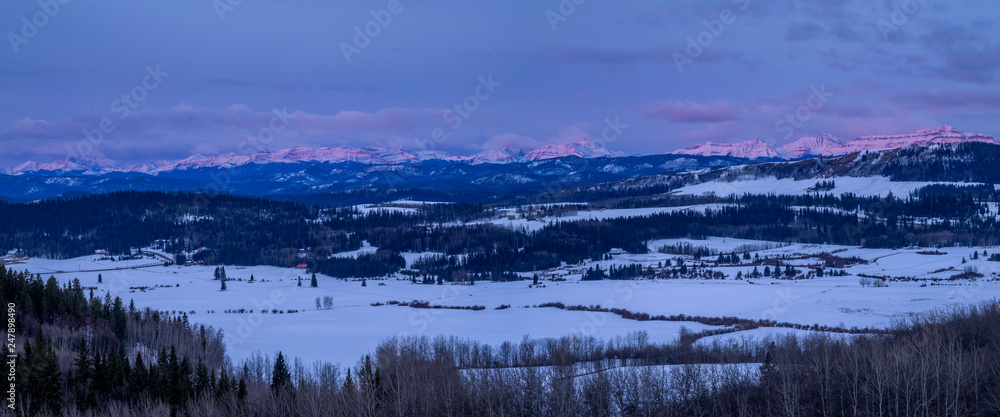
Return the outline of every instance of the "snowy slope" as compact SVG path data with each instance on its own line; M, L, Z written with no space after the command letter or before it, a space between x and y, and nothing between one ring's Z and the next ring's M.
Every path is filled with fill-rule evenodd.
M749 141L737 143L722 143L708 142L703 144L695 145L685 149L672 152L673 154L688 155L715 156L727 156L750 159L767 158L779 158L780 156L776 150L768 144L758 139L754 139Z
M733 181L711 181L682 187L675 191L682 195L697 195L712 194L720 196L751 194L770 194L803 195L815 192L813 188L818 180L814 179L800 180L789 178L778 179L774 177ZM935 182L894 182L885 177L835 177L833 178L823 178L822 181L834 181L836 186L831 190L822 192L838 195L846 193L852 193L859 196L885 196L890 193L899 197L906 197L916 190L929 185L940 184L961 185L957 183Z
M739 143L719 143L709 142L673 152L675 154L713 156L725 155L750 159L761 158L799 158L807 156L839 156L867 150L875 150L896 149L916 145L949 144L977 142L995 144L1000 144L995 138L980 134L962 132L951 126L943 126L938 128L917 130L913 132L901 134L862 136L850 139L841 139L829 134L825 134L813 137L804 137L776 149L757 139Z

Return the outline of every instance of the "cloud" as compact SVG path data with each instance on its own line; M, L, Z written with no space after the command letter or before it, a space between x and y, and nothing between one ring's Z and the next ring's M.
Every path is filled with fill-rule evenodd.
M240 144L263 130L267 130L280 111L253 111L245 105L237 104L222 110L180 104L168 109L150 109L134 112L123 118L113 115L82 114L57 122L24 118L5 129L0 130L0 141L9 145L5 157L15 159L42 158L59 159L73 155L70 149L86 149L90 156L102 156L131 162L171 158L183 158L193 153L206 154L237 152ZM273 149L297 145L317 147L343 145L395 146L414 143L404 136L414 136L442 123L443 109L412 109L392 107L372 112L346 110L331 115L315 114L300 110L288 112L288 124L275 131L273 141L266 145ZM103 122L113 127L113 131L104 135L98 131Z
M503 146L512 145L527 149L535 149L542 146L543 144L531 137L510 133L494 136L489 140L477 148L484 150L489 150L502 148Z
M818 39L825 33L824 29L818 24L810 22L796 22L789 25L784 39L793 42L799 42Z
M381 110L374 113L368 113L357 111L343 111L333 115L320 115L297 111L293 112L294 118L294 129L299 130L305 130L315 133L334 133L378 131L410 131L418 127L441 121L446 110L426 109L408 109L395 107Z
M638 111L649 120L662 121L668 121L676 123L708 123L730 121L739 119L739 112L725 99L703 104L690 101L662 101L644 106Z
M977 114L995 114L997 108L1000 108L1000 90L992 89L969 89L957 90L949 89L947 90L935 90L907 91L894 94L889 98L894 105L902 109L913 111L920 111L941 114L968 113Z

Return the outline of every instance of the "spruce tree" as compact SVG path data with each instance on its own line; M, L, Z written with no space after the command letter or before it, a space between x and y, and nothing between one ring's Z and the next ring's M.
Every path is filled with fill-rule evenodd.
M282 353L279 351L274 364L272 375L271 388L275 390L279 390L288 387L291 381L291 376Z
M226 281L227 280L223 279L221 281L221 291L225 291L227 290L227 286Z
M302 286L302 282L301 277L298 277L297 282L297 286L300 287Z
M312 276L310 286L314 288L316 288L318 287L318 283L315 272Z
M245 399L248 394L247 388L246 385L244 378L241 377L239 381L239 385L237 394L237 398L241 401Z
M101 283L103 283L103 279L101 274L98 275L98 280L96 281L100 284Z
M75 387L74 392L76 399L76 405L79 410L88 410L92 404L87 399L94 399L93 395L89 391L91 375L93 370L91 362L89 349L84 338L81 338L77 345L77 353L73 363L76 370L76 377L74 383Z

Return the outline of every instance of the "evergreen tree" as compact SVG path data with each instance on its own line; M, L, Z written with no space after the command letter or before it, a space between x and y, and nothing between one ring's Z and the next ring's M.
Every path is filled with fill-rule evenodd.
M318 283L315 272L312 276L310 285L312 288L316 288L318 287Z
M533 280L532 285L538 285L539 283L539 277L537 273L535 274L533 274Z
M60 415L63 407L62 386L62 374L54 350L44 334L40 332L33 347L29 343L25 343L25 359L26 373L24 389L34 395L35 399L46 409L56 415Z
M103 282L102 274L98 274L98 279L97 281L100 285L100 283L104 283Z
M248 394L247 388L246 385L244 378L241 377L239 381L239 385L237 394L237 398L241 401L245 399Z
M73 362L76 373L74 394L76 398L76 405L78 409L83 411L87 410L93 405L92 401L97 401L90 389L91 378L93 370L88 346L84 338L81 338L77 345L77 354Z
M291 376L282 353L279 351L273 367L272 375L271 388L275 390L279 390L290 386Z
M141 351L137 351L130 382L130 390L135 394L144 394L148 388L150 376L149 372L143 359Z
M302 281L301 277L298 277L297 282L297 286L300 287L302 286Z
M222 279L224 280L221 280L221 291L226 291L227 289L227 287L226 280Z
M366 287L367 286L366 281L366 279L362 279L362 283L361 285L362 287Z

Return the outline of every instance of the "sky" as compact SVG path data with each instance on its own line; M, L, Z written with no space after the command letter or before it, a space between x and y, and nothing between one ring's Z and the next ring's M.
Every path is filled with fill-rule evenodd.
M374 146L465 155L510 144L528 148L587 139L628 154L664 153L705 141L734 142L760 138L775 145L826 132L842 137L903 132L949 124L965 131L1000 136L1000 26L1000 3L994 1L880 0L674 0L668 1L500 0L223 0L125 1L40 0L0 4L0 118L0 167L31 160L49 162L68 157L106 157L128 164L224 153L247 153L291 147Z

